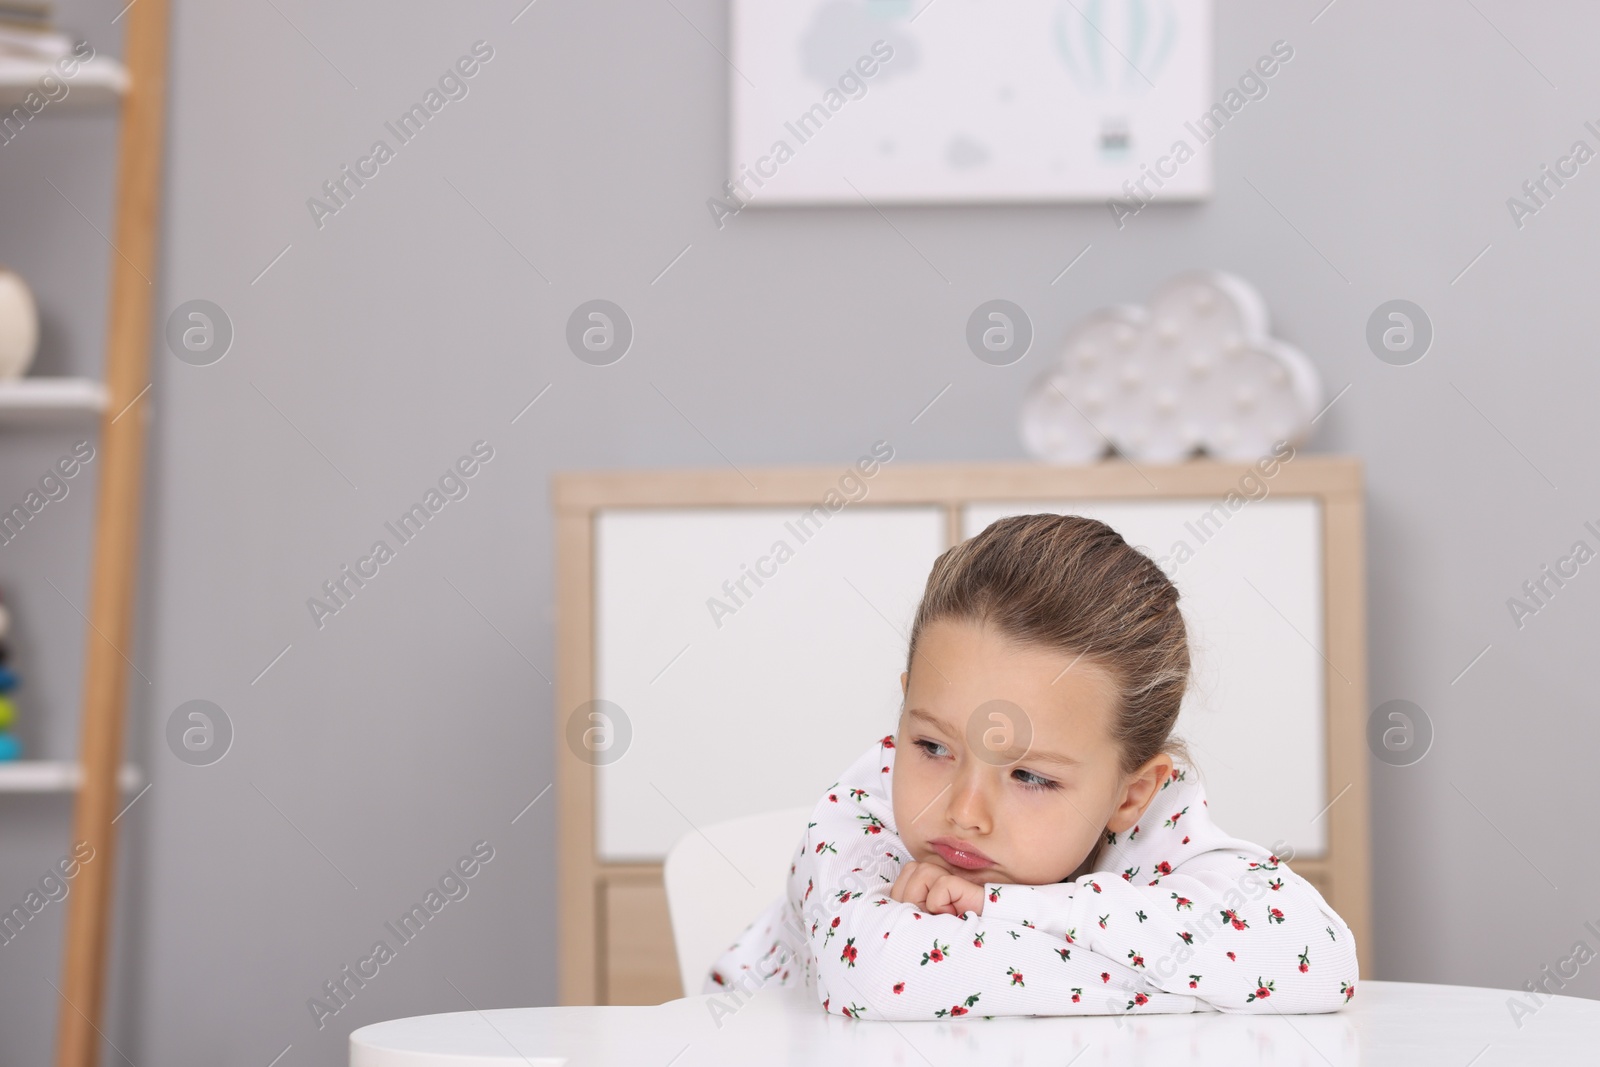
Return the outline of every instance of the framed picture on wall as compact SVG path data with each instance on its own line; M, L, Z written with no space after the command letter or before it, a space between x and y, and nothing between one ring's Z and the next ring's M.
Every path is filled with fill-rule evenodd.
M1199 199L1212 192L1210 138L1228 118L1227 108L1210 120L1212 0L854 0L730 0L731 155L726 198L731 207L758 204L1097 200L1130 195L1125 183L1138 183L1159 199Z

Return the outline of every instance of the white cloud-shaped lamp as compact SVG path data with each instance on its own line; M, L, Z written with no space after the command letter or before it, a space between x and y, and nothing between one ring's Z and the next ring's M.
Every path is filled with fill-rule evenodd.
M1311 361L1297 349L1270 336L1265 303L1258 291L1240 278L1215 270L1178 275L1160 287L1147 308L1119 304L1091 313L1067 334L1058 363L1032 385L1021 412L1021 436L1031 455L1055 463L1089 463L1101 459L1110 447L1132 460L1177 463L1200 450L1219 459L1254 460L1271 453L1279 440L1297 445L1310 436L1311 420L1321 406L1322 386Z

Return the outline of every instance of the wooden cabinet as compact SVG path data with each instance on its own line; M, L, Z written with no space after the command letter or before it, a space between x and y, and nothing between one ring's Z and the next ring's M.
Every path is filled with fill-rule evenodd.
M1284 850L1352 926L1364 962L1369 961L1365 660L1360 467L1349 458L1298 455L1267 474L1249 465L1203 461L1167 466L875 465L871 477L842 468L566 473L554 481L558 534L558 669L555 724L561 901L561 994L564 1003L654 1003L681 995L659 870L672 842L700 827L754 812L810 803L869 742L895 729L910 624L930 568L940 552L1005 514L1072 511L1103 519L1163 565L1181 589L1196 671L1178 728L1194 752L1218 823L1236 835Z
M665 893L658 870L654 876L618 876L606 879L600 886L599 922L601 970L600 977L601 1003L620 1005L654 1004L680 996L676 956L672 942Z

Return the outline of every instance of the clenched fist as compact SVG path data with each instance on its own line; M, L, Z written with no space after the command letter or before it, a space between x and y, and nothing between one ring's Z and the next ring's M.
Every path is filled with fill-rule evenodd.
M984 887L947 872L933 863L908 861L892 886L889 895L895 901L912 903L931 915L943 913L961 916L970 911L982 915L985 897Z

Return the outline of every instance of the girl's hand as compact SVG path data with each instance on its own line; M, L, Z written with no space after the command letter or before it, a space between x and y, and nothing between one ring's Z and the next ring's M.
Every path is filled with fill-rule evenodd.
M890 890L890 898L897 901L911 903L931 914L949 914L961 916L970 911L981 915L985 898L984 888L958 876L950 874L934 864L908 860Z

